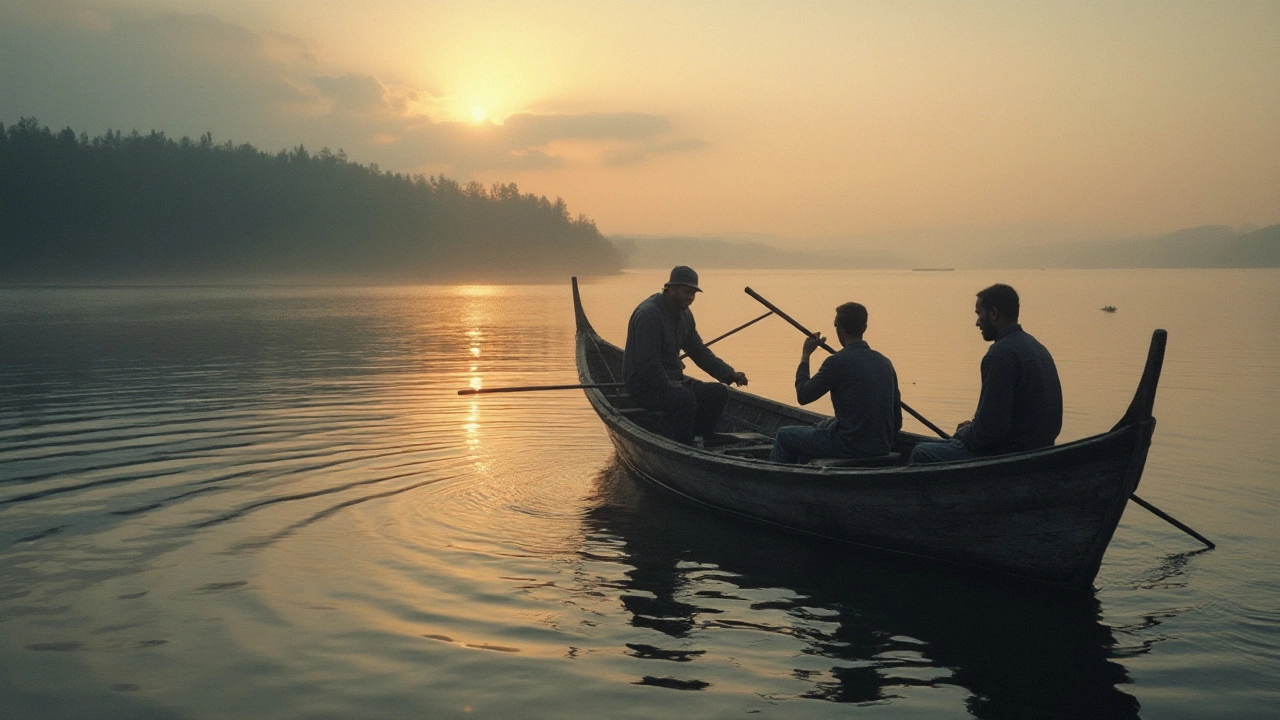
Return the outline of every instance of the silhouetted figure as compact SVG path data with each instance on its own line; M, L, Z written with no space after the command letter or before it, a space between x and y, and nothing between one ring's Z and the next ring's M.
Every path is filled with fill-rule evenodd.
M1020 308L1017 292L1009 285L997 284L978 292L975 305L976 324L985 340L994 342L981 362L982 390L973 420L960 423L952 440L920 442L912 451L911 463L926 463L969 459L976 456L1004 454L1052 446L1061 429L1063 410L1062 391L1055 364L1049 352L1017 323Z
M863 340L868 318L866 307L850 301L836 308L835 327L842 349L825 360L816 375L810 377L810 356L825 341L819 334L805 339L795 379L797 402L804 406L830 392L836 416L809 427L784 427L778 431L770 457L773 462L794 463L813 458L852 458L882 456L891 452L896 433L903 426L896 372L891 362Z
M696 435L712 432L727 399L727 388L721 384L701 382L683 375L684 363L678 358L682 350L702 369L722 383L748 384L747 377L720 359L705 346L696 329L694 318L689 308L699 290L697 273L688 266L676 266L662 291L647 298L634 311L629 322L623 364L624 381L633 400L639 406L668 413L672 418L671 435L678 442L692 444Z

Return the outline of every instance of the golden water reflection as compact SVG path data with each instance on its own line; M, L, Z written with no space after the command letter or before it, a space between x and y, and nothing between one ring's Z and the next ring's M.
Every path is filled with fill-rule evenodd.
M829 327L831 308L849 298L869 305L869 341L895 362L907 401L944 428L974 411L983 344L972 325L972 292L994 281L1011 282L1024 296L1024 324L1055 353L1065 384L1068 440L1110 427L1129 401L1153 327L1170 330L1169 355L1155 410L1159 420L1141 494L1222 543L1223 550L1167 559L1192 543L1143 511L1126 512L1098 577L1099 592L1083 606L1056 607L967 586L944 588L901 564L864 564L850 551L825 559L806 544L724 518L706 521L675 499L633 497L648 486L607 481L613 448L581 391L463 397L460 388L573 383L573 328L568 282L547 286L330 290L40 291L64 304L47 318L8 320L0 353L0 466L13 482L0 485L0 585L20 590L0 597L6 643L0 643L0 707L15 697L73 698L85 715L143 715L225 716L253 706L276 716L406 717L472 704L481 715L556 717L570 695L585 717L624 714L641 698L649 715L836 715L810 700L890 703L903 715L1014 717L1025 707L1104 710L1128 718L1136 696L1146 716L1198 715L1181 698L1211 698L1221 717L1265 717L1275 698L1257 676L1276 674L1277 454L1270 439L1280 395L1280 284L1275 273L911 273L705 271L695 314L707 338L762 312L741 290L748 284L812 328ZM750 376L752 392L789 402L801 338L789 325L770 318L716 345L716 352ZM587 312L605 338L621 345L631 308L662 285L664 270L583 283ZM0 319L13 318L19 303L0 303Z

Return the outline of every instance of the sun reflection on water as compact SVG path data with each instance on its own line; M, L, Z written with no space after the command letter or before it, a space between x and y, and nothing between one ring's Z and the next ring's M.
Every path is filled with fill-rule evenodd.
M466 437L468 445L473 446L479 444L479 432L481 428L478 403L473 402L470 407L470 411L462 428L466 431Z
M456 287L456 291L460 296L470 298L482 298L491 297L499 294L502 288L496 285L461 285Z

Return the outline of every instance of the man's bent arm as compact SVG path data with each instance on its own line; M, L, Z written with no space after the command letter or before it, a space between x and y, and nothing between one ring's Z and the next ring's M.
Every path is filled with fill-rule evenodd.
M683 349L695 364L713 377L722 382L730 382L735 372L732 366L716 356L703 342L695 327L690 330L687 340Z
M810 377L810 367L807 359L798 365L795 382L797 402L802 405L806 405L820 398L832 389L835 384L835 374L828 364L832 362L834 356L825 359L816 376Z
M982 360L982 388L978 406L973 422L957 431L956 436L973 452L998 446L1006 440L1011 430L1016 378L1008 360L989 355Z
M895 371L893 375L894 393L894 401L895 431L901 431L903 423L903 417L900 391Z
M636 318L631 330L630 340L633 347L635 365L635 378L642 387L653 389L663 388L670 384L670 379L661 362L660 351L663 334L661 319L652 313L641 313Z

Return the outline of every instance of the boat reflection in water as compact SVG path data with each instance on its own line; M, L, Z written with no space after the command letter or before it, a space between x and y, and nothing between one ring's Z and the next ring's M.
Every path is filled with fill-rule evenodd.
M744 521L696 506L649 485L615 462L599 476L598 493L585 517L586 557L616 561L629 567L618 590L634 627L656 630L663 643L626 643L629 655L661 662L638 683L688 690L717 685L719 674L749 671L755 677L724 680L770 686L780 682L803 689L774 696L846 703L879 703L935 690L962 690L967 711L978 718L1079 717L1137 718L1139 702L1116 686L1130 682L1125 668L1113 659L1129 652L1119 648L1111 629L1099 623L1100 603L1089 593L1062 593L971 577L955 570L894 562L851 548ZM779 664L775 671L735 667L734 652L750 641L754 657L774 657ZM762 633L751 640L719 634L719 629Z

